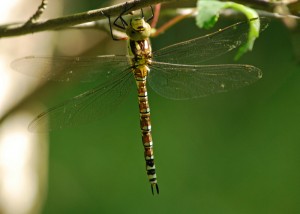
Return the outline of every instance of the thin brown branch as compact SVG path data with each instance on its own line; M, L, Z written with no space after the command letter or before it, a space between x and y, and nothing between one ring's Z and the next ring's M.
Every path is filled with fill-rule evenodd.
M146 7L150 5L154 5L159 3L178 2L178 0L133 0L123 3L108 7L75 14L68 16L61 17L41 22L31 23L30 25L18 24L8 24L0 26L0 38L17 36L21 35L34 33L49 30L56 30L88 22L100 20L107 18L103 14L111 16L118 16L124 9L125 4L127 4L127 7L132 9L126 13ZM300 4L299 0L294 0L289 3L284 3L280 1L260 0L233 0L235 2L247 5L255 9L259 9L264 11L273 12L276 7L283 5L287 7L292 15L299 16L300 10ZM189 1L196 2L196 0L185 0L185 1ZM220 0L223 1L228 1L226 0ZM180 2L184 1L182 0Z
M30 19L23 25L27 26L25 25L30 25L38 20L39 18L43 13L47 6L48 2L47 0L42 0L41 4L39 6L36 11L34 15L33 14L31 18L30 16Z
M30 25L11 25L7 24L4 26L0 27L0 38L7 37L17 36L27 34L39 32L47 30L56 30L56 29L68 27L88 22L95 21L103 19L106 19L106 16L102 14L105 14L111 16L118 16L124 9L125 4L127 4L126 7L131 8L132 11L135 10L159 3L171 2L175 0L133 0L126 3L116 5L109 7L98 9L63 17L52 19L42 22L33 23ZM130 11L126 12L129 13Z

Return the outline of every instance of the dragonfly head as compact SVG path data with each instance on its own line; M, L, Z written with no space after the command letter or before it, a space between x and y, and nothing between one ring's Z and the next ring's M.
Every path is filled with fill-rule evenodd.
M136 41L143 40L149 38L149 37L151 33L151 28L149 24L143 19L145 18L134 18L132 19L131 19L129 24L126 30L126 33L130 39Z

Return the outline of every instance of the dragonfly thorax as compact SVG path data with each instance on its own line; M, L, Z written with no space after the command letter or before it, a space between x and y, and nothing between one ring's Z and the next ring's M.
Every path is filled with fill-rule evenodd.
M145 18L135 18L131 19L129 24L126 29L126 33L130 40L138 41L146 39L150 37L151 32L151 28L149 24L143 19Z
M151 64L152 62L152 51L150 41L149 39L145 39L145 40L136 41L132 40L129 40L128 43L128 54L131 58L130 57L130 62L133 67L143 66L147 66Z
M149 38L151 29L150 25L143 19L145 18L132 18L126 30L126 32L129 38L128 43L128 53L130 57L131 55L131 65L134 67L147 66L151 64L152 58L152 51L150 42Z

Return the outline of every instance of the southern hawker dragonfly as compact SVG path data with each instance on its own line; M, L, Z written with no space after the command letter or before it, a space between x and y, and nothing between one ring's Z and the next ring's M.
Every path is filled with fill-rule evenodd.
M83 82L88 81L98 81L98 86L87 91L39 114L29 125L29 130L34 131L47 130L55 130L96 120L107 114L113 106L117 105L126 95L131 87L135 84L137 85L140 119L140 125L148 178L151 184L152 194L154 189L159 193L156 176L156 170L154 162L152 137L151 133L150 112L146 82L160 95L166 98L176 100L184 100L201 97L242 87L249 85L263 77L261 70L251 65L234 64L202 65L208 60L226 53L240 46L246 42L248 37L248 28L249 22L258 20L245 21L237 23L211 34L175 44L152 52L149 39L151 27L143 18L132 18L126 28L128 38L128 55L108 55L89 57L39 57L31 56L14 60L11 66L17 71L49 80L60 81L67 81L78 80ZM48 128L48 118L50 118L50 125Z

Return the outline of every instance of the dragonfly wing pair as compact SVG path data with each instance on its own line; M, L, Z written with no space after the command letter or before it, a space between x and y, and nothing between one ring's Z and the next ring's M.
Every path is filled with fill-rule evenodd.
M246 86L261 78L262 74L260 70L253 66L236 64L214 65L199 65L202 63L217 56L224 54L238 47L247 41L248 35L249 21L238 23L208 35L166 47L153 53L153 61L150 67L151 70L148 77L150 85L157 93L169 99L182 100L200 97ZM47 80L64 81L69 81L78 80L82 82L96 81L100 84L96 87L59 105L52 108L41 114L30 124L29 129L33 131L45 130L48 118L51 118L51 126L47 130L53 130L76 125L99 119L110 111L114 106L118 106L129 90L134 84L134 79L129 62L128 56L124 56L108 55L109 56L89 57L27 57L15 60L12 64L13 69L26 74L42 78ZM262 22L264 28L267 23Z
M25 74L49 80L64 82L77 81L86 82L97 81L98 86L47 110L36 117L29 125L29 130L35 132L39 132L62 129L66 127L79 125L99 119L106 115L120 103L128 93L129 89L134 85L134 78L129 67L127 56L122 56L108 55L110 56L88 57L27 57L15 60L12 64L13 69ZM51 125L48 127L49 120Z
M154 60L149 77L149 82L152 88L160 95L170 99L183 100L201 97L216 93L223 92L249 85L262 77L262 72L256 67L249 65L234 64L214 65L199 65L204 62L226 53L246 43L249 35L249 21L245 21L230 26L211 34L179 43L166 47L154 52ZM266 19L260 19L261 31L265 29L268 24ZM256 19L251 21L257 21Z
M18 59L12 62L11 67L15 70L30 76L36 77L41 79L62 82L71 82L75 81L84 82L93 82L97 81L99 85L117 78L123 70L129 67L128 59L127 56L109 55L102 55L104 56L82 57L69 57L63 56L49 57L37 56L39 57L30 56Z
M154 91L155 91L162 96L170 99L179 100L183 100L207 96L208 95L221 92L225 92L229 90L235 89L246 86L258 80L262 75L260 69L249 65L234 64L214 65L182 65L163 63L155 63L149 76L149 82Z

